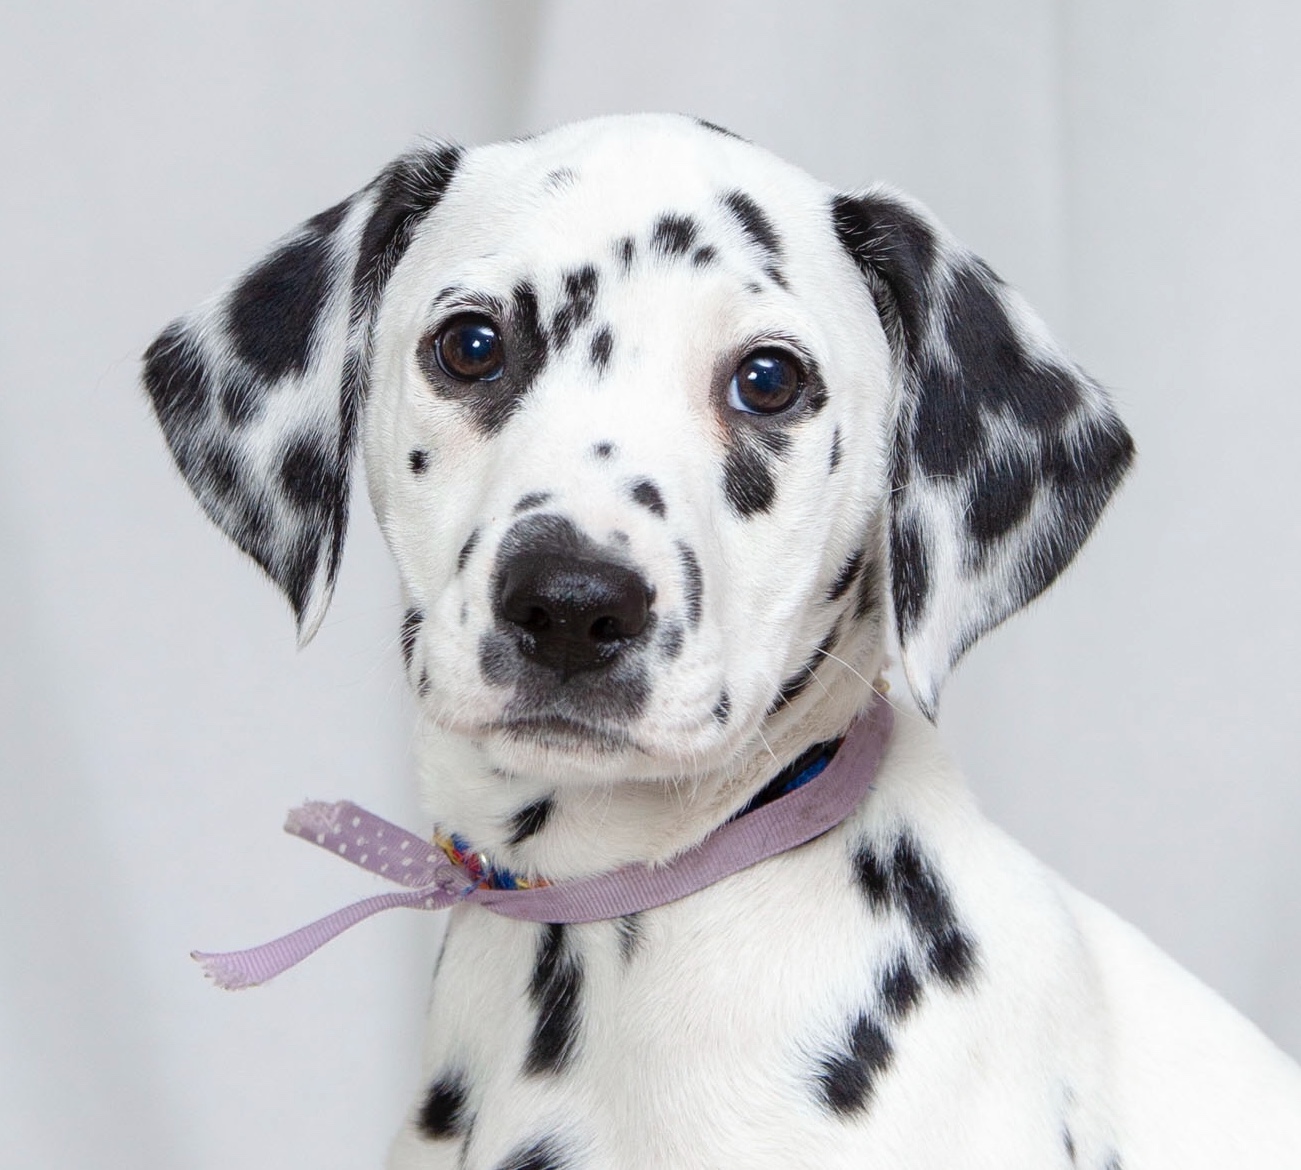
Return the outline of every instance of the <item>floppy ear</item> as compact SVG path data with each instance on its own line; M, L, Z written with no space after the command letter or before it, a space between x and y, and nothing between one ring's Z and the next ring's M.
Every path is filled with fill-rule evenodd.
M264 259L194 311L172 323L149 348L144 359L144 383L177 465L210 518L250 555L288 596L296 614L300 645L312 637L327 608L339 565L347 518L350 464L368 386L372 324L383 289L421 220L437 205L459 163L459 148L439 146L415 150L398 158L364 189L311 219L277 243Z
M978 258L963 248L922 208L899 194L875 187L861 195L835 197L832 210L837 235L867 280L891 345L901 389L893 451L889 538L892 591L905 674L920 706L933 719L940 687L955 662L978 637L1042 592L1066 566L1090 532L1133 457L1133 444L1102 389L1065 355L1027 305Z

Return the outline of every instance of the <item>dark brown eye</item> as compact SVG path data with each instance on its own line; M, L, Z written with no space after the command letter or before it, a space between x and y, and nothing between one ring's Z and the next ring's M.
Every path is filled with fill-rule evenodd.
M803 370L797 361L786 352L772 347L753 351L740 362L729 385L728 394L729 405L740 411L757 414L776 414L788 409L797 402L803 386Z
M479 314L462 314L451 319L441 328L434 339L433 348L438 365L446 375L460 381L490 381L500 376L504 366L504 348L497 327L489 318Z

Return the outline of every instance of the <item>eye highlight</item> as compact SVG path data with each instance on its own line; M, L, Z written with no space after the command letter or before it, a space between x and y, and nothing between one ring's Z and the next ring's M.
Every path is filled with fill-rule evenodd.
M432 347L437 365L448 377L465 382L490 381L500 376L504 367L505 355L503 342L496 325L486 316L476 313L464 313L452 318L442 326L432 339Z
M769 347L755 350L745 356L738 365L728 386L728 403L733 409L752 414L775 414L790 409L799 399L804 386L805 374L801 364L785 350Z

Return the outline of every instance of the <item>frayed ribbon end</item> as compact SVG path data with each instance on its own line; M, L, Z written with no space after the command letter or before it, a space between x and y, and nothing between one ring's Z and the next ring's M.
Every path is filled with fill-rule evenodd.
M348 802L344 801L332 802L313 800L305 803L289 811L284 826L286 832L302 837L313 837L337 833L341 816Z
M205 975L219 988L225 990L240 990L260 985L260 981L253 978L244 970L228 962L229 956L192 951L190 955L201 967Z

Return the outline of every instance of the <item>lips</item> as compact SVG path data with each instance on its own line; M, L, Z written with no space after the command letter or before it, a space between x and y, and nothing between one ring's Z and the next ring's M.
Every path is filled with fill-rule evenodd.
M515 741L523 740L547 748L596 750L602 752L617 752L637 748L636 744L624 729L593 724L564 715L552 713L537 713L498 720L491 728Z

